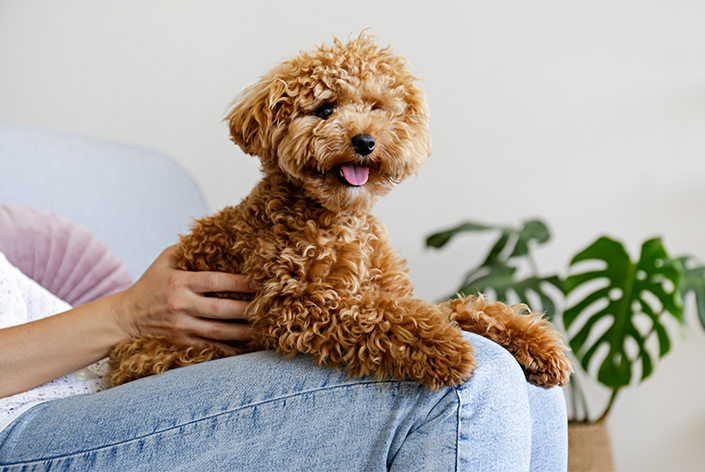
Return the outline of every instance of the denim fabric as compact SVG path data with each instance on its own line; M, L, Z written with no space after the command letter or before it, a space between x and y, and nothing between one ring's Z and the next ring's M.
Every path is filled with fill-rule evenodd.
M532 472L549 471L567 471L568 439L567 429L568 421L563 389L557 387L549 390L527 384L532 421L532 437L531 468Z
M300 356L287 360L266 351L200 364L147 378L99 393L65 399L33 407L0 433L0 471L308 471L453 471L460 470L516 472L530 470L545 472L566 470L567 456L567 427L565 423L565 404L561 389L540 390L527 385L520 367L504 349L483 338L466 333L477 351L478 370L463 386L431 392L419 383L348 378L343 372L315 367L308 357Z

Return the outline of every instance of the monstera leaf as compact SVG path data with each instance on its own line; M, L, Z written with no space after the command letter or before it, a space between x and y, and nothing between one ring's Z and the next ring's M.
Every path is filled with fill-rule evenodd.
M684 303L687 296L692 292L695 297L697 310L701 324L705 329L705 266L699 266L693 267L693 260L689 257L682 257L678 259L683 267L683 273L680 285L680 290Z
M597 423L606 418L620 390L631 383L633 375L638 371L642 380L652 374L656 360L669 352L671 345L664 318L669 316L683 324L684 299L694 293L701 324L705 327L705 266L700 266L690 257L671 259L658 238L643 243L639 260L633 263L622 243L603 236L572 259L570 266L573 273L565 280L558 276L539 277L532 250L550 240L549 230L541 221L526 221L518 229L467 222L428 237L427 246L441 248L457 235L469 232L500 232L485 259L466 274L457 292L467 295L492 291L498 300L507 301L517 298L536 311L545 311L550 318L560 318L573 352L584 369L611 390L611 398ZM591 421L586 400L577 381L574 377L569 384L574 409L574 420ZM529 276L521 278L528 263L531 270ZM590 261L592 269L582 266ZM569 303L569 308L562 310Z
M570 294L579 288L591 288L596 283L600 286L563 312L563 321L568 332L575 325L579 328L570 338L569 343L584 369L589 372L593 358L600 347L607 346L608 351L597 372L597 380L613 390L613 400L618 390L631 382L633 368L640 363L642 381L652 373L654 366L652 355L647 348L647 340L655 334L658 345L659 359L670 350L669 337L661 319L665 313L682 322L683 304L678 288L682 266L678 260L669 258L660 240L654 239L645 242L642 247L640 259L636 262L631 261L623 244L603 236L571 260L571 267L586 261L600 261L604 268L571 275L566 279L566 295ZM646 330L636 320L645 317L650 325ZM597 327L605 324L609 326L603 331ZM630 343L634 348L628 349Z
M552 318L556 311L556 305L551 296L545 289L548 284L557 288L561 299L563 295L563 282L558 276L541 277L537 275L531 256L531 248L545 243L550 239L550 234L545 224L537 220L524 222L519 229L501 226L491 226L470 222L466 222L450 229L431 235L427 240L427 246L438 248L443 246L459 233L470 232L500 231L500 235L483 262L468 272L456 293L467 295L494 290L497 300L508 301L514 296L522 303L531 305L533 309L546 312ZM518 267L524 259L530 262L533 274L518 281L516 274ZM535 294L541 304L539 308L536 303L530 303L530 293Z
M453 238L457 234L468 231L474 232L475 231L484 231L496 229L499 227L488 226L470 222L466 222L448 230L433 234L427 238L426 243L427 247L441 248Z

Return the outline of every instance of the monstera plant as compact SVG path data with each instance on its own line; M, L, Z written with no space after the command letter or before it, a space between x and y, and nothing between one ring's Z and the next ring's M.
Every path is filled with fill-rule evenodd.
M700 321L705 328L705 267L697 265L690 257L674 258L669 256L660 239L650 239L642 244L639 260L633 261L622 243L607 237L601 237L573 257L568 264L568 277L558 275L540 276L533 251L550 240L550 234L544 222L533 220L522 223L518 228L487 225L468 222L432 235L427 240L427 247L441 248L458 235L467 232L496 232L498 237L484 260L468 272L457 292L468 295L480 292L502 301L526 303L536 311L544 311L564 333L575 357L584 371L611 392L607 405L595 422L601 422L606 418L620 391L633 383L636 374L642 381L653 373L656 361L670 351L671 343L667 319L671 318L676 326L683 323L684 299L690 292L695 294ZM573 407L573 421L593 422L577 380L574 376L569 384Z

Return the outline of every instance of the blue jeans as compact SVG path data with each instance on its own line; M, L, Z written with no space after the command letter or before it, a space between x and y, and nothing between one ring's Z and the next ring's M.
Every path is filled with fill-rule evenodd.
M286 360L270 352L261 352L185 367L95 394L79 396L39 405L26 412L0 434L0 471L335 471L503 471L566 471L567 458L567 427L562 389L544 390L528 385L518 364L508 352L487 339L465 333L475 346L478 366L473 377L462 386L432 392L418 383L349 378L336 370L315 367L309 357L301 356Z

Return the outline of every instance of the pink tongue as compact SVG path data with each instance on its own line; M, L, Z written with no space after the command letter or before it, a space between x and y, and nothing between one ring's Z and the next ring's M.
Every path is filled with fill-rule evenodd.
M369 174L369 168L361 166L353 165L343 165L342 169L344 177L348 183L355 186L359 186L363 185L367 182Z

